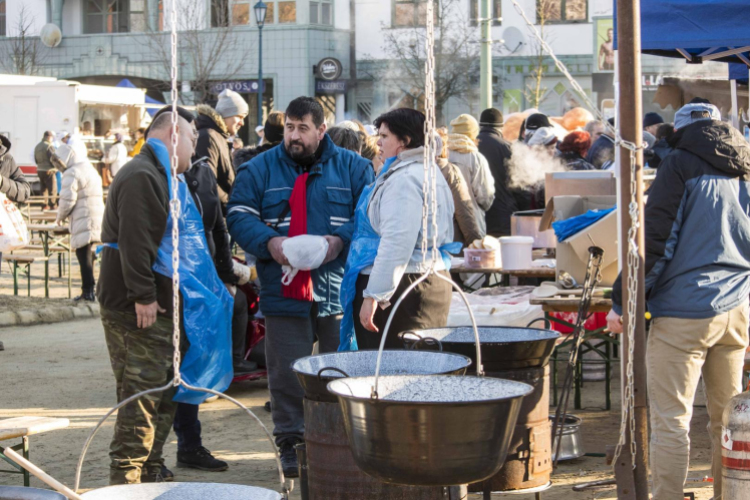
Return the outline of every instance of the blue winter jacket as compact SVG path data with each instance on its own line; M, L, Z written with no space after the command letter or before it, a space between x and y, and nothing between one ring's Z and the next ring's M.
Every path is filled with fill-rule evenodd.
M750 292L750 148L741 133L728 124L717 121L702 120L678 130L669 141L674 150L660 164L655 181L650 189L645 212L645 285L649 310L654 317L671 317L689 319L710 318L747 303ZM622 310L621 277L613 286L613 308L619 314Z
M288 204L296 178L305 172L287 153L283 143L251 159L239 167L228 205L227 222L230 234L245 251L257 257L257 269L261 285L260 306L264 315L306 317L310 314L312 303L283 297L281 283L282 269L273 259L267 247L270 238L288 235L291 214ZM307 191L308 235L337 235L344 241L345 247L337 259L312 271L314 301L318 304L318 316L341 315L340 290L347 255L354 228L354 210L364 187L374 181L371 162L352 152L338 147L325 134L320 158L310 169Z

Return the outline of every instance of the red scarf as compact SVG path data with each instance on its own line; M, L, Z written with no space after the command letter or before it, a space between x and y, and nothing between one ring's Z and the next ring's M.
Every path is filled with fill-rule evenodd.
M291 210L291 218L288 236L291 237L307 234L307 210L306 195L308 172L298 176L295 182L293 190L289 201ZM282 284L283 297L288 298L311 302L313 301L313 290L310 270L306 271L300 270L296 275L288 286Z

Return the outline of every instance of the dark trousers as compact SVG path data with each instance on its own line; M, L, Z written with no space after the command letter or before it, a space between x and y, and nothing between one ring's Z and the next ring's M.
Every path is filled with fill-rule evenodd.
M392 321L384 348L403 349L403 344L397 337L398 333L411 330L442 327L446 326L452 295L452 288L449 283L432 275L418 285L409 294L400 305ZM398 286L396 291L390 300L391 306L385 309L377 308L375 313L374 322L379 332L370 332L362 326L359 316L364 300L363 293L367 286L369 279L369 275L359 274L356 285L356 294L353 308L355 332L358 346L360 350L377 350L379 346L389 317L396 303L408 287L420 278L421 274L405 274ZM442 276L448 276L445 272L441 271Z
M42 194L44 197L44 203L51 208L57 207L57 183L56 172L52 171L42 171L38 173Z
M94 273L94 259L93 244L91 243L87 245L76 249L76 254L80 268L82 283L82 291L85 293L94 293L95 286Z
M274 434L278 447L289 440L302 441L304 434L304 415L303 402L304 392L290 365L298 359L312 354L313 344L318 339L320 353L336 352L338 348L340 337L340 315L334 316L318 317L318 305L313 303L309 317L266 316L266 358L268 373L268 382L271 399L272 417L274 424Z
M178 439L178 452L185 452L194 451L202 446L201 433L201 424L198 418L199 405L183 403L178 403L173 423L173 427Z
M201 424L198 418L199 405L183 403L178 403L173 424L174 431L178 439L178 452L185 452L194 451L202 446L201 431ZM248 320L247 296L238 288L234 300L234 306L232 322L232 345L233 362L236 363L244 358Z

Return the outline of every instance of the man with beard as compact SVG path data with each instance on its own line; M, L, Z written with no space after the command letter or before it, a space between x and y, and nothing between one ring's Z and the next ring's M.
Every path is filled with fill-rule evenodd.
M311 354L314 341L318 340L320 353L337 351L339 343L339 325L343 311L340 301L340 290L348 248L354 232L354 211L363 188L374 180L370 161L336 146L326 133L323 108L312 98L298 97L286 108L283 143L239 166L228 206L227 221L230 234L243 249L257 258L257 271L261 283L260 306L266 318L266 354L274 431L280 451L284 475L297 478L297 461L294 445L302 441L304 432L303 391L290 366L294 360ZM299 272L288 286L282 284L282 265L288 265L282 246L285 239L304 234L325 236L329 246L325 260L317 270Z

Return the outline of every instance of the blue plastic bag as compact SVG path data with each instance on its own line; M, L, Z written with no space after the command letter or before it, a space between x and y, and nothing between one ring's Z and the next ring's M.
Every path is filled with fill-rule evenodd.
M616 209L616 206L609 209L603 210L595 209L578 216L572 217L561 221L553 222L552 226L558 241L563 241L595 223L599 220L603 218Z

